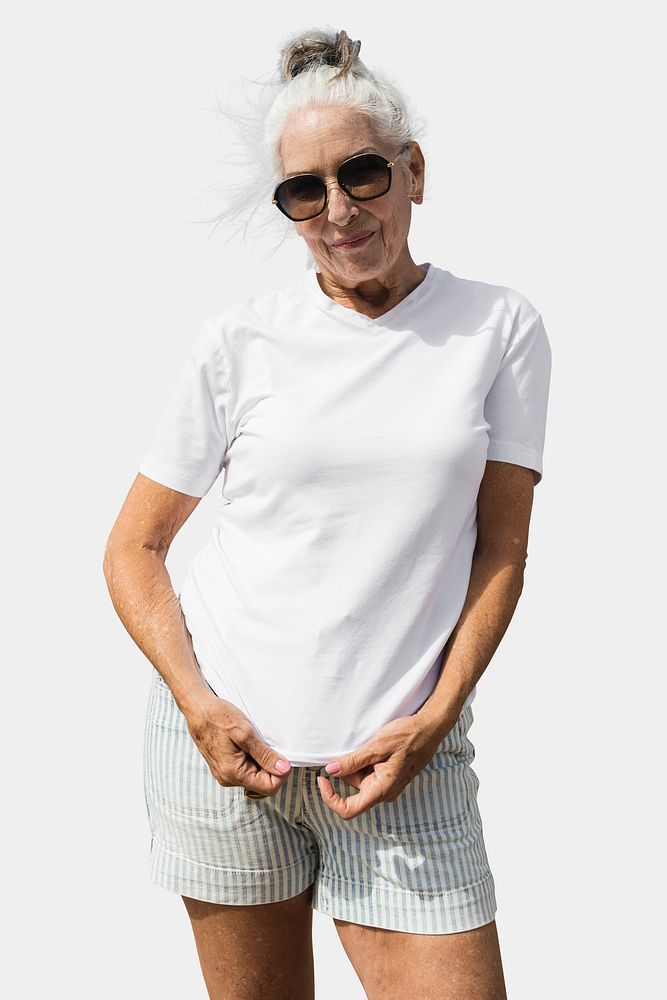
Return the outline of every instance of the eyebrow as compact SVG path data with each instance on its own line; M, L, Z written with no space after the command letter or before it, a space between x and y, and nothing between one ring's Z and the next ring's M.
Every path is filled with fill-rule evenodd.
M372 146L366 146L359 149L344 159L346 160L355 156L370 152L376 153L378 152L376 148ZM298 176L304 174L313 174L317 175L316 171L312 169L307 170L301 170L289 173L284 178L285 180L291 177ZM345 162L344 160L340 162Z

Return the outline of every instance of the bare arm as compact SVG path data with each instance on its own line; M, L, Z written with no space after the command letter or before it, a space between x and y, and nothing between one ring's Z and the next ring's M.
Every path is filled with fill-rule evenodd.
M488 460L478 495L477 539L466 600L459 619L446 645L442 671L435 689L416 714L441 740L455 724L467 697L486 669L512 618L522 591L534 487L534 470L518 465Z
M198 748L207 761L214 777L223 785L242 785L259 796L275 794L291 769L278 753L261 738L248 718L234 705L216 695L204 678L196 658L179 600L173 589L165 561L173 539L202 498L177 492L138 473L109 536L104 554L103 571L115 609L129 634L168 684Z
M442 669L435 689L417 712L391 721L362 746L326 766L328 773L338 775L358 789L358 795L340 796L324 775L318 781L325 803L346 820L358 815L380 801L394 801L407 784L432 758L440 743L456 723L466 699L488 665L512 617L522 590L534 486L534 470L510 463L488 460L478 495L477 539L466 598L460 617L446 645Z
M174 591L165 562L172 540L202 499L178 492L155 482L138 473L109 536L104 553L103 571L114 607L128 633L168 684L183 715L193 715L215 696L202 674L195 657L179 600Z

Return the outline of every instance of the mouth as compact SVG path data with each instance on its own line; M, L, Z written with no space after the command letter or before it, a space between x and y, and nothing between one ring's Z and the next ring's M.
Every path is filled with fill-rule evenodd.
M347 240L349 241L336 242L332 244L332 249L343 250L354 249L354 248L366 245L375 234L374 230L355 239Z

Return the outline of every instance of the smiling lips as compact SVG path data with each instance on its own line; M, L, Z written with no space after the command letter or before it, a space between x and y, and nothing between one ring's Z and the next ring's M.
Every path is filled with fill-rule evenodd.
M372 231L361 235L357 238L351 241L337 242L331 245L337 249L351 249L361 245L365 245L374 234L374 231Z

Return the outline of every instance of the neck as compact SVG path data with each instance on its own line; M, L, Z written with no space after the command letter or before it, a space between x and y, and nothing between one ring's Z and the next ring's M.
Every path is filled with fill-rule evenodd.
M391 268L385 272L374 275L361 277L358 281L342 277L321 266L317 278L321 290L339 304L357 311L371 318L375 318L390 310L415 289L426 276L426 272L410 259L409 264Z

